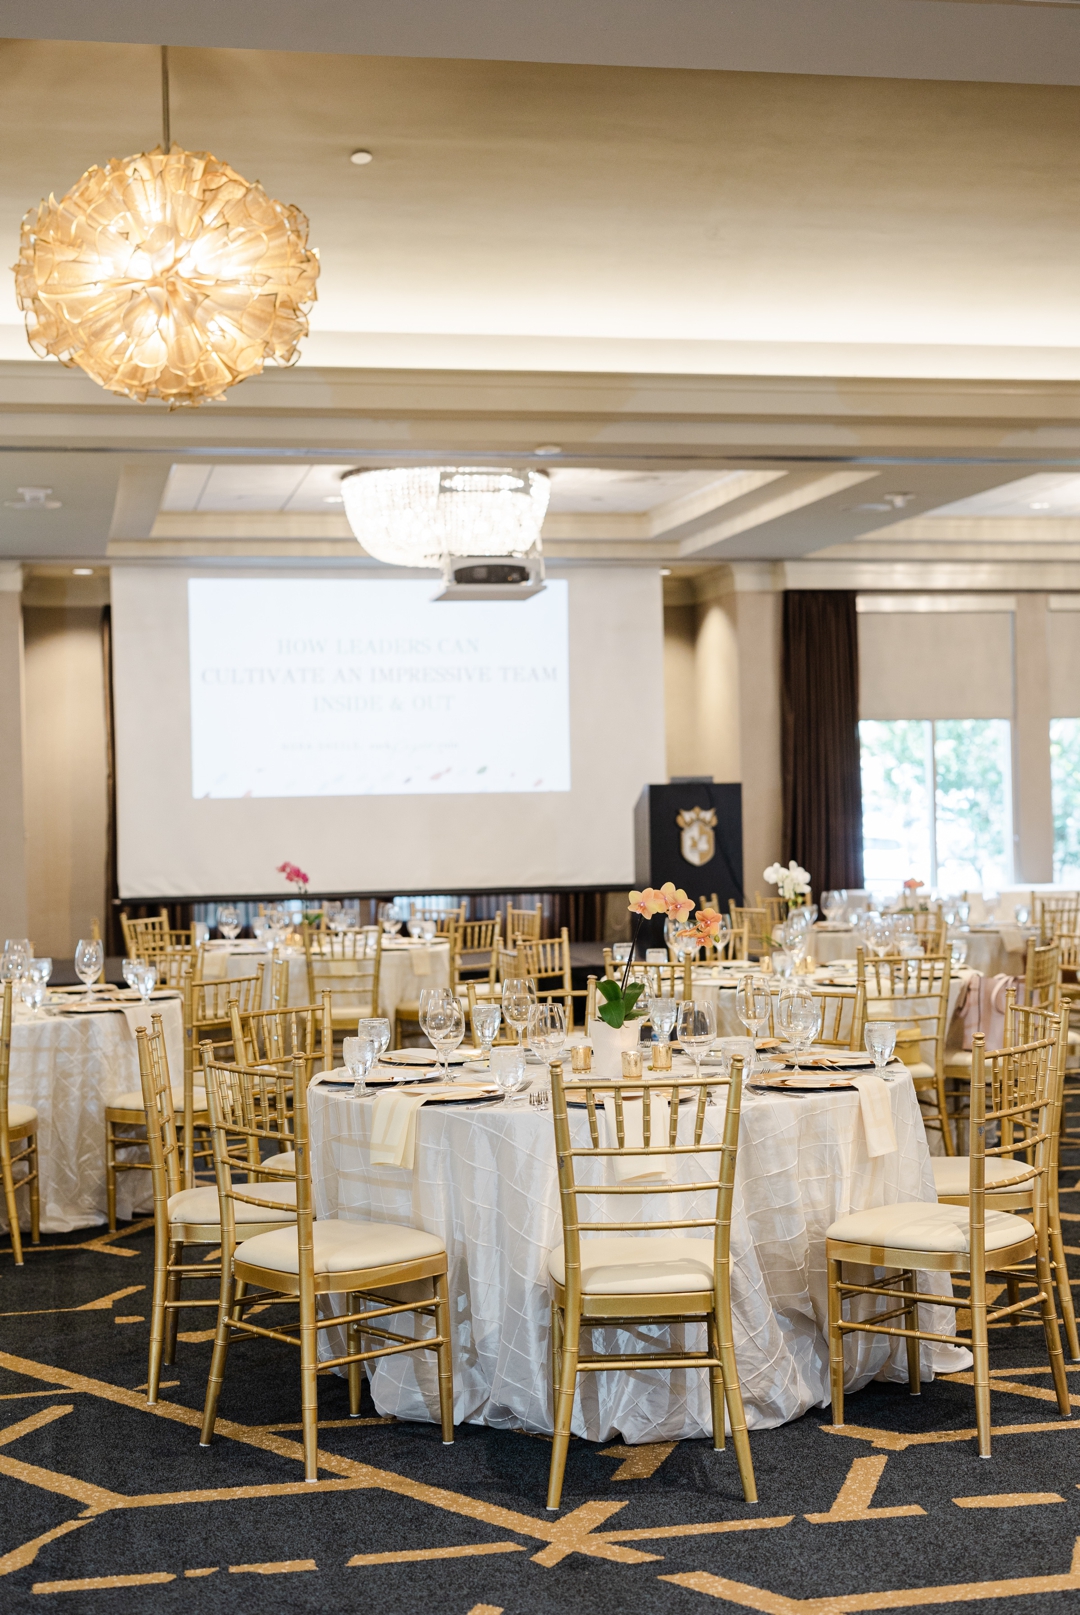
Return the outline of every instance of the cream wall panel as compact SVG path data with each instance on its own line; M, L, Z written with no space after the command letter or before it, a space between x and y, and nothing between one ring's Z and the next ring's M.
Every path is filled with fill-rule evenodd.
M0 568L0 841L5 873L0 886L0 932L3 936L28 936L24 780L24 667L21 604L21 568L9 564Z
M1055 610L1048 613L1048 626L1051 715L1055 717L1080 717L1080 612Z
M740 651L734 615L735 597L729 596L708 601L699 607L695 673L698 738L698 771L712 776L718 782L738 781L740 777Z
M1013 665L1012 614L1008 612L870 612L859 613L860 715L863 719L940 718L1011 718L1013 714Z
M89 935L91 919L105 920L108 805L105 693L100 608L25 608L25 674L26 696L25 781L30 933L39 954L71 958L78 937Z
M699 772L697 755L696 662L696 609L692 604L664 606L664 681L667 776L684 775Z

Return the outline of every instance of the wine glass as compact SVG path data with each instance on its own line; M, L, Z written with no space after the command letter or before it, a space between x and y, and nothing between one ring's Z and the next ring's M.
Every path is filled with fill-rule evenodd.
M403 916L394 903L382 903L379 908L379 920L385 937L394 937L399 933L403 922Z
M524 1029L527 1025L530 1009L537 1001L536 987L532 979L511 977L504 981L502 991L502 1011L506 1020L514 1029L517 1036L518 1044L522 1043Z
M516 1046L502 1046L492 1050L490 1066L492 1078L502 1093L504 1102L508 1104L511 1099L529 1083L529 1077L526 1069L524 1047L520 1044Z
M879 1076L892 1057L895 1049L897 1030L896 1024L885 1021L870 1021L864 1028L864 1045L872 1057Z
M266 943L267 938L271 938L272 943L271 926L268 918L265 913L255 915L251 923L253 938L262 943Z
M648 997L647 1002L650 1020L658 1041L662 1045L668 1044L676 1023L678 1012L678 1005L674 997Z
M763 1028L768 1025L771 1012L771 996L768 979L762 973L754 972L741 976L736 987L736 1013L750 1036L756 1040Z
M27 962L21 984L21 995L24 1003L35 1016L46 1000L48 982L51 974L52 966L52 958L33 958Z
M529 1046L538 1059L548 1065L562 1053L566 1040L566 1016L563 1006L553 1001L534 1004L530 1007L527 1024Z
M806 1050L819 1024L818 1006L811 990L805 986L796 985L782 989L777 1005L776 1022L778 1031L788 1041L790 1050L797 1058Z
M472 1013L472 1025L474 1041L479 1040L481 1056L486 1059L490 1058L492 1046L497 1036L502 1019L502 1010L497 1003L478 1003Z
M353 1078L355 1096L362 1097L366 1094L366 1078L377 1058L375 1042L370 1038L357 1035L343 1039L343 1061Z
M437 933L437 926L435 921L430 919L422 919L420 923L419 935L424 941L429 942L433 940Z
M222 905L217 912L217 927L222 936L229 941L236 940L242 928L242 917L238 908L233 905Z
M135 958L125 957L122 962L121 968L123 978L129 989L137 990L137 976L142 960Z
M419 1018L421 1027L431 1042L439 1058L443 1079L449 1081L447 1057L463 1040L465 1027L464 1011L459 1001L449 988L431 988L422 993Z
M137 970L135 985L144 1004L148 1004L152 993L157 981L157 970L155 965L151 963L140 963Z
M76 974L85 986L88 1001L93 995L93 983L99 978L104 966L104 948L100 939L79 939L76 946L74 961Z
M357 1027L357 1036L370 1041L374 1048L373 1063L377 1063L388 1048L391 1036L391 1024L387 1017L367 1017L359 1019Z
M690 1056L694 1063L696 1077L700 1079L701 1060L716 1037L716 1025L715 1010L712 1003L704 1000L683 1000L679 1006L678 1023L678 1035L681 1046Z
M957 969L962 968L966 963L968 951L968 941L964 938L952 939L949 944L952 966Z
M0 961L0 980L17 982L22 978L30 951L28 943L20 939L9 939L5 941L2 957Z
M822 893L821 907L827 921L832 922L840 913L844 905L844 893L839 890L831 889Z

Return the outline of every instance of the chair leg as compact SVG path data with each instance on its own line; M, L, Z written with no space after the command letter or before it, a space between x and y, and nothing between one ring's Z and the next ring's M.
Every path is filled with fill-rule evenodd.
M935 1080L935 1091L941 1125L945 1154L950 1157L956 1153L947 1108L944 1074L939 1073Z
M909 1393L913 1396L921 1396L921 1377L920 1344L919 1340L910 1336L906 1340L906 1348L909 1385ZM905 1316L905 1324L908 1329L919 1329L918 1302L914 1300L908 1306ZM915 1273L911 1271L904 1271L900 1277L900 1286L906 1292L913 1295L917 1292L917 1281Z
M553 1403L561 1372L562 1342L562 1316L560 1311L553 1300L551 1307L550 1344L550 1367Z
M758 1501L744 1407L738 1375L731 1328L730 1294L721 1274L722 1281L715 1315L728 1415L745 1501L749 1503Z
M302 1435L306 1483L315 1483L318 1477L317 1450L318 1436L317 1373L318 1359L317 1302L302 1291L300 1298L301 1409L302 1417Z
M832 1418L834 1426L844 1426L844 1338L839 1327L842 1314L842 1300L838 1289L842 1270L840 1262L829 1257L827 1264L828 1344L829 1350Z
M454 1406L451 1331L451 1317L448 1295L447 1277L445 1272L434 1276L435 1312L435 1324L442 1343L437 1349L440 1413L443 1444L452 1444L454 1439Z
M179 1306L181 1286L181 1275L177 1272L172 1271L167 1274L166 1291L167 1302L172 1303L165 1309L164 1332L164 1362L171 1366L175 1361L179 1316ZM169 1267L179 1266L183 1259L183 1245L178 1242L170 1242L169 1253Z
M6 1211L9 1223L15 1265L22 1266L24 1262L12 1166L9 1159L6 1155L0 1162L0 1175L2 1173Z
M569 1441L579 1353L581 1321L579 1312L575 1309L564 1314L563 1338L561 1345L561 1370L555 1391L554 1412L554 1431L550 1462L548 1495L546 1507L550 1511L556 1511L560 1504Z
M204 1406L204 1415L199 1444L204 1447L209 1446L214 1433L218 1404L230 1342L231 1330L230 1326L234 1303L231 1265L226 1259L223 1251L220 1281L218 1319L210 1371L208 1378Z
M149 1405L157 1404L163 1353L166 1314L167 1274L170 1247L165 1229L159 1236L155 1229L154 1267L148 1368L147 1399Z
M40 1201L38 1167L38 1154L36 1133L28 1137L29 1194L30 1208L31 1244L40 1245Z
M1014 1275L1008 1275L1006 1284L1009 1306L1016 1306L1021 1299L1019 1279ZM1014 1312L1009 1319L1010 1327L1019 1327L1019 1314Z
M1045 1339L1053 1377L1059 1410L1064 1417L1071 1417L1071 1407L1054 1299L1054 1285L1048 1245L1047 1231L1044 1225L1039 1234L1039 1242L1036 1254L1036 1269L1039 1286L1044 1296L1041 1310Z
M1056 1279L1059 1303L1070 1359L1075 1362L1080 1360L1080 1338L1078 1334L1071 1286L1063 1244L1057 1195L1057 1187L1055 1182L1052 1193L1049 1214L1049 1235L1052 1263Z
M986 1458L991 1457L991 1412L988 1361L988 1336L986 1310L986 1274L984 1268L978 1267L970 1273L971 1348L974 1360L973 1377L979 1457Z
M362 1364L357 1361L351 1361L347 1364L350 1418L360 1417L362 1386ZM353 1321L347 1327L346 1348L349 1355L362 1350L362 1336L359 1326ZM347 1297L347 1310L351 1314L357 1310L357 1296L351 1293Z
M117 1231L116 1208L116 1144L114 1124L107 1116L106 1121L106 1184L108 1231L113 1234Z
M710 1395L714 1450L721 1451L725 1449L724 1377L722 1367L718 1364L709 1369L710 1381ZM720 1354L719 1337L714 1313L710 1313L707 1322L709 1355L716 1360Z

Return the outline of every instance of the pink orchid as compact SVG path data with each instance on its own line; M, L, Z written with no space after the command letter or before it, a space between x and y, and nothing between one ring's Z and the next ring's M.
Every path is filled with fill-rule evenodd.
M650 918L657 914L667 912L667 901L662 892L648 886L644 891L631 891L629 895L629 911L645 918Z
M660 894L664 897L666 904L666 911L675 923L680 923L686 919L694 907L693 901L688 898L686 892L681 889L676 889L672 882L667 882L660 888Z
M695 931L701 942L708 944L712 942L723 927L723 918L718 912L710 908L699 909L696 921Z
M300 869L298 865L286 861L278 867L276 872L282 873L288 882L306 889L309 883L309 876Z

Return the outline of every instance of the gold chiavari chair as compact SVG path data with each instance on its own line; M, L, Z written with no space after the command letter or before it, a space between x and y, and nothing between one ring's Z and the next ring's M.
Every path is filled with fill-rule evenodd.
M143 959L147 962L154 962L159 954L171 949L193 950L196 946L194 927L182 928L170 928L167 910L163 906L158 917L130 920L124 912L120 915L127 957Z
M233 1056L232 1041L233 1033L230 1002L235 1000L242 1016L260 1010L264 1005L266 963L260 961L253 976L204 980L187 980L185 984L186 1018L197 1063L199 1056L198 1052L206 1042L214 1046L215 1057L224 1054L226 1046Z
M645 988L645 996L668 997L687 999L693 998L692 975L692 961L688 958L681 963L670 960L666 963L654 962L636 959L630 965L629 981L640 981ZM603 952L605 980L621 980L626 968L626 961L615 960L611 948L604 947Z
M532 910L516 908L508 904L506 912L506 921L504 931L507 946L512 946L519 936L531 941L541 940L543 921L543 908L539 906Z
M463 995L467 983L472 982L481 997L491 997L496 991L499 955L501 948L501 917L497 915L493 920L467 921L456 926L450 938L450 988L458 997Z
M982 1034L974 1038L971 1096L971 1142L968 1192L963 1205L919 1202L885 1205L847 1215L832 1223L826 1234L830 1366L833 1424L844 1426L844 1335L859 1332L906 1339L910 1393L920 1393L919 1341L928 1340L969 1345L973 1355L977 1434L980 1457L991 1456L991 1436L988 1328L1022 1314L1041 1321L1061 1416L1070 1417L1071 1409L1057 1321L1047 1235L1047 1182L1052 1150L1052 1096L1055 1035L987 1055ZM919 1302L970 1310L970 1337L966 1340L919 1328ZM991 1307L986 1294L989 1274L1025 1279L1034 1260L1037 1293L1025 1300ZM970 1294L963 1299L919 1292L918 1273L928 1270L968 1276ZM996 1208L987 1186L992 1183L994 1196L1030 1184L1031 1208L1029 1217ZM843 1318L844 1299L865 1295L897 1304L859 1320ZM878 1280L844 1282L843 1263L894 1270ZM1007 1160L1005 1176L987 1165L994 1160ZM986 1143L996 1127L1002 1141L994 1147ZM1026 1159L1014 1158L1018 1139Z
M295 1128L296 1223L248 1237L240 1208L267 1206L267 1184L245 1182L253 1135L257 1135L259 1073L209 1063L206 1067L220 1210L222 1256L217 1330L204 1410L201 1445L211 1443L229 1345L234 1338L262 1337L299 1347L305 1480L317 1480L317 1373L347 1366L351 1416L360 1415L361 1364L404 1351L434 1352L437 1358L439 1405L444 1445L453 1442L453 1394L446 1251L440 1238L421 1229L402 1225L313 1218L307 1107L308 1074L303 1061L294 1066L292 1105ZM247 1309L299 1304L299 1322L272 1327L251 1321ZM318 1330L337 1326L347 1330L347 1352L342 1356L318 1361ZM412 1337L386 1325L404 1312L433 1320L434 1333ZM318 1296L346 1295L346 1314L318 1317ZM387 1300L390 1287L419 1284L429 1290L424 1299ZM364 1349L364 1339L377 1343Z
M413 904L410 910L410 920L415 921L429 921L435 925L435 935L448 937L454 927L465 922L467 905L464 900L458 907L444 907L426 908Z
M820 1010L819 1026L812 1041L821 1046L849 1050L862 1050L864 1046L864 1034L867 1016L866 982L858 982L854 988L829 986L811 989Z
M1017 1004L1015 988L1007 992L1003 1047L1007 1049L1049 1037L1054 1038L1050 1119L1052 1146L1047 1173L1046 1216L1050 1263L1056 1280L1059 1306L1070 1356L1075 1361L1080 1360L1080 1344L1062 1236L1059 1197L1060 1141L1069 1009L1065 1006L1060 1016L1049 1010ZM1003 1131L1003 1140L1008 1135L1011 1146L1006 1156L988 1158L985 1171L987 1203L993 1209L1031 1214L1032 1188L1029 1182L1011 1190L995 1191L995 1183L1015 1171L1012 1156L1029 1151L1022 1129L1015 1129L1009 1124ZM940 1203L967 1205L971 1157L962 1155L930 1157ZM1009 1279L1010 1300L1019 1300L1019 1278Z
M703 909L707 907L711 908L715 911L719 911L719 902L718 893L714 893L707 897L703 895L699 898L698 905L699 909Z
M1038 944L1033 937L1027 941L1023 1003L1029 1007L1056 1009L1058 1005L1060 973L1060 948L1057 942Z
M12 982L7 980L3 985L2 1008L0 1012L0 1168L15 1265L24 1266L22 1243L16 1196L17 1190L27 1187L29 1195L31 1242L35 1246L40 1243L39 1179L37 1144L38 1113L32 1106L13 1103L9 1099L12 1004ZM16 1179L14 1169L22 1164L26 1169Z
M332 995L331 1022L334 1032L345 1034L360 1018L378 1016L382 942L381 930L371 937L359 932L313 934L304 926L304 944L309 996L309 1003L315 1004L321 993L328 992Z
M946 1155L956 1154L945 1090L945 1052L951 971L951 954L947 952L912 957L888 956L866 960L863 948L857 950L857 982L865 982L867 991L866 1007L868 1020L888 1020L898 1025L897 1053L907 1066L920 1103L924 1126L941 1132Z
M561 1062L552 1062L550 1070L563 1237L547 1264L552 1287L552 1364L554 1423L547 1508L559 1508L578 1373L617 1370L702 1368L709 1373L714 1447L723 1448L725 1398L745 1500L756 1501L756 1487L733 1342L730 1285L730 1228L742 1089L742 1061L732 1060L722 1135L714 1144L704 1137L709 1082L679 1077L645 1084L641 1097L628 1100L626 1083L586 1079L573 1082L574 1098L586 1100L589 1142L576 1148L572 1138ZM581 1332L689 1323L706 1324L707 1350L610 1353L580 1351ZM689 1202L681 1216L657 1223L639 1209L651 1193ZM589 1221L592 1197L616 1196L616 1218L611 1221ZM605 1110L607 1144L601 1147L597 1108ZM675 1170L685 1156L691 1181L678 1181ZM618 1196L632 1196L621 1218ZM711 1237L687 1237L691 1230L705 1230Z
M1080 931L1080 894L1074 893L1056 894L1052 896L1035 896L1032 913L1032 922L1037 928L1042 941L1053 941L1064 935L1074 935Z
M760 893L755 892L754 907L760 910L764 910L766 917L766 926L765 935L771 938L772 931L787 918L790 911L790 906L785 898L763 898Z
M473 1017L478 1004L498 1003L498 999L493 1000L484 995L480 995L477 983L470 981L465 984L468 1005L470 1033L475 1046L477 1040L471 1030L474 1024ZM516 1044L517 1040L514 1030L503 1016L500 1022L499 1029L494 1042L498 1046Z
M393 1047L398 1048L403 1047L403 1035L411 1035L420 1031L419 1021L420 1003L418 999L399 1000L395 1007L394 1016L394 1030ZM450 985L453 989L453 965L458 927L457 911L453 911L453 916L447 923L447 930L435 933L444 937L449 949L450 961Z
M333 1034L329 993L323 992L318 1003L242 1013L236 1000L229 1005L235 1065L247 1068L272 1067L302 1060L310 1076L318 1069L330 1070L333 1062Z
M939 908L926 911L916 911L912 916L915 935L926 953L940 954L946 951L948 927Z
M518 974L528 977L535 983L538 1001L561 1001L566 1012L567 1030L573 1028L573 991L571 959L568 929L563 927L558 938L542 939L531 941L518 937L515 951L518 961Z
M731 898L729 907L732 929L741 931L744 935L744 958L757 959L772 949L771 935L773 927L766 907L740 907Z
M219 1247L222 1242L217 1188L214 1184L184 1188L182 1152L176 1126L171 1083L161 1017L154 1015L150 1034L141 1026L136 1033L154 1205L154 1269L147 1391L149 1405L158 1401L161 1367L175 1361L179 1310L186 1307L217 1307L218 1297L182 1297L183 1280L218 1278L220 1267L206 1262L184 1263L184 1248L189 1245ZM275 1203L277 1210L265 1209L245 1222L245 1233L263 1232L294 1220L295 1186L290 1180L266 1186L264 1198ZM204 1056L216 1052L209 1043L204 1046Z

